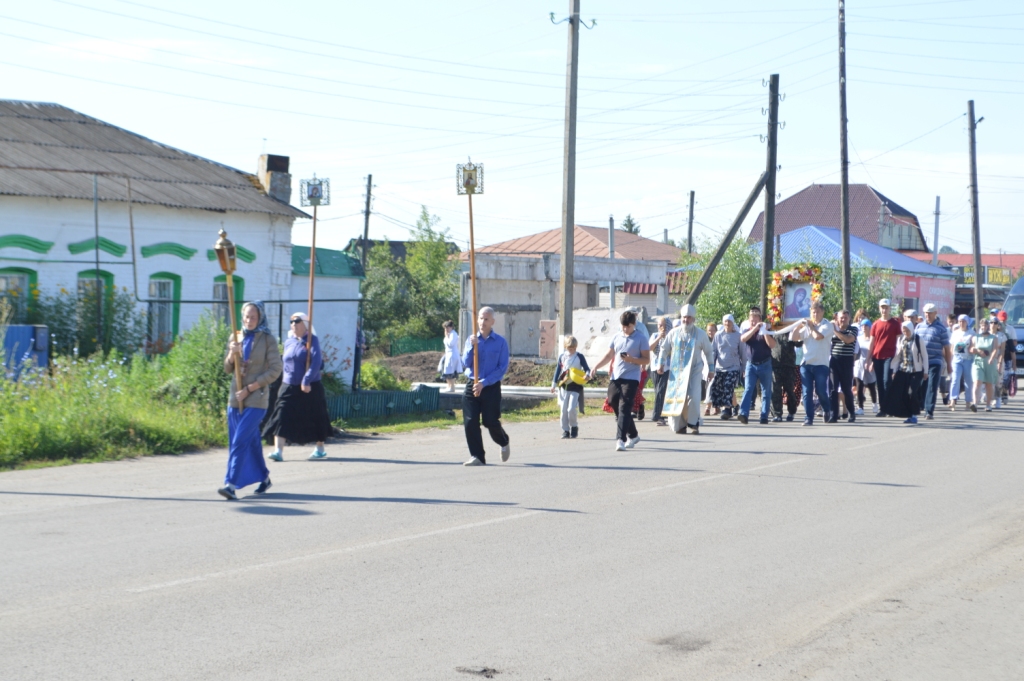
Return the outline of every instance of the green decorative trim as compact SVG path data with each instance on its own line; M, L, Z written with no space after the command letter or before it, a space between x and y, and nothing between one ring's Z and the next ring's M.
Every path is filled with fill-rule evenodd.
M123 257L127 251L127 246L112 241L104 237L100 237L99 242L99 249L117 257ZM76 255L96 250L96 238L90 238L80 242L69 244L68 249L72 254Z
M190 248L174 242L164 242L141 247L140 252L143 258L147 258L162 254L173 255L185 260L189 260L198 252L197 249Z
M256 254L252 251L236 244L236 257L241 260L250 264L256 259ZM212 261L217 259L215 251L212 249L208 249L207 254L208 260Z
M149 280L157 279L170 280L172 284L172 340L178 336L179 332L181 289L182 289L181 276L170 272L158 272L150 275Z
M8 235L0 236L0 248L9 247L20 248L42 254L47 254L54 244L54 242L43 241L27 235L12 234Z
M233 274L233 285L236 302L236 321L241 329L241 310L244 303L246 302L244 297L245 285L245 280L236 274ZM226 282L226 275L222 274L215 277L214 282L217 283Z

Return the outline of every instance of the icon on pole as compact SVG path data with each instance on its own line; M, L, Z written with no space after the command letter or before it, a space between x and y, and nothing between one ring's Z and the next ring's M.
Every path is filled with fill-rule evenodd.
M316 207L330 205L330 180L326 178L318 178L314 175L312 179L300 181L300 205L304 207L311 206Z
M457 192L459 195L474 194L484 194L484 183L483 164L473 164L470 159L466 164L457 164Z

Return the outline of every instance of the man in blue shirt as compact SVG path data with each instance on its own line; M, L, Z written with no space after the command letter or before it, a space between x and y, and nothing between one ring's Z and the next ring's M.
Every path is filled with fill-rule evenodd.
M483 306L478 313L479 333L471 338L466 344L462 359L469 378L463 398L463 411L465 434L471 457L464 466L481 466L486 464L480 420L488 430L492 440L501 447L501 461L508 461L510 454L509 437L503 429L500 421L501 411L501 382L509 366L509 347L505 339L492 331L495 322L493 308ZM474 374L474 355L478 351L479 377Z
M932 420L937 399L943 364L945 363L948 375L952 375L952 351L949 333L945 326L938 318L937 309L933 303L927 303L923 309L926 319L917 325L916 333L925 343L928 357L927 386L923 396L923 409L926 413L926 420Z
M632 415L632 410L641 375L641 367L650 363L650 349L647 337L637 330L637 318L634 312L627 310L620 315L621 332L614 336L606 353L591 371L591 377L603 366L613 362L608 398L617 418L616 451L622 451L633 448L640 440Z

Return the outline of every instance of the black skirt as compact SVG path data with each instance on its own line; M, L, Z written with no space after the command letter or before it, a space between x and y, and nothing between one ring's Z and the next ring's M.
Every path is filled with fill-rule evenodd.
M883 411L891 416L902 418L920 415L920 394L923 372L910 373L898 370L893 376L886 391L885 399L881 407Z
M321 381L311 383L309 393L302 392L300 385L282 385L262 430L262 437L268 441L275 436L284 438L293 444L306 444L325 441L332 435L333 429L327 409L325 394Z

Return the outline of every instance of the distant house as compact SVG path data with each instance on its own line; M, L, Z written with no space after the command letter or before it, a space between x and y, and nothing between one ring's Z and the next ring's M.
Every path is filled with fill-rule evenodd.
M280 316L307 305L272 302L306 298L307 290L301 283L302 263L296 266L291 236L294 219L310 217L290 204L291 184L288 156L261 155L258 173L247 173L160 143L57 104L0 100L0 294L25 302L24 293L35 287L44 295L64 290L121 290L132 294L148 315L150 341L170 341L210 309L227 318L226 285L212 248L222 228L238 248L237 299L267 301L271 328L285 330ZM322 336L330 328L336 347L354 347L357 301L331 309L332 322L325 313L316 324ZM336 270L355 281L355 293L335 296L357 298L360 270L357 263ZM348 256L319 250L318 262ZM130 180L134 239L129 227L128 184ZM317 292L336 288L329 273ZM18 311L27 315L31 299Z
M934 303L943 317L954 310L956 276L949 271L918 260L907 255L851 235L850 242L851 265L855 267L880 268L892 271L895 276L893 294L893 305L901 309L920 309L925 303ZM838 229L813 226L807 226L781 234L778 245L782 262L802 262L808 250L821 259L840 260L842 256L841 245L841 235ZM875 311L870 309L869 314L874 316Z
M852 183L849 187L849 214L850 234L870 243L896 250L902 250L930 252L924 239L918 217L868 185ZM840 229L840 184L814 184L776 204L775 221L775 234L780 235L809 225ZM753 244L763 239L763 211L757 218L748 238Z

